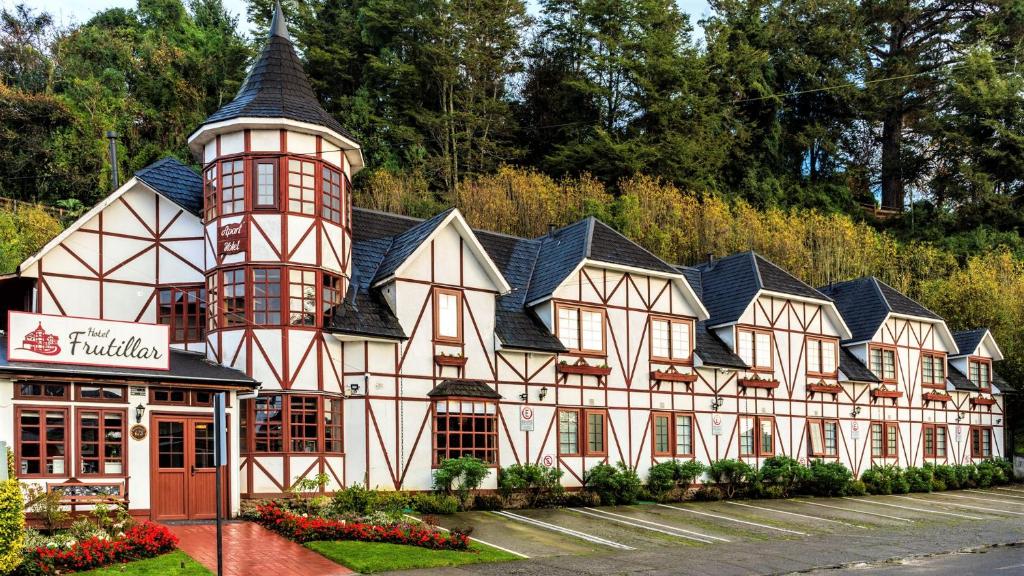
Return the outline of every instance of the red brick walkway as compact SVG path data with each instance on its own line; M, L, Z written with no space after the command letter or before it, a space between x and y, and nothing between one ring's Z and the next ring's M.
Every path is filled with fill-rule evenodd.
M321 556L258 525L248 522L234 522L223 525L224 576L250 576L260 574L276 576L340 576L352 574L352 571ZM216 574L216 527L212 524L198 525L174 525L168 527L180 539L179 548Z

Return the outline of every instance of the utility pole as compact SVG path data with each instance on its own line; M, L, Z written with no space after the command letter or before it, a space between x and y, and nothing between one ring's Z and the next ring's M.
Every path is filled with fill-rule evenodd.
M115 131L109 130L104 134L109 141L109 152L111 167L112 191L119 188L119 180L117 156L117 141L119 134Z

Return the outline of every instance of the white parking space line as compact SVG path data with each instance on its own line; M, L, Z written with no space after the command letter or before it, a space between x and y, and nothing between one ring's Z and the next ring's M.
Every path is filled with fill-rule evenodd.
M528 555L518 552L509 549L498 545L481 540L477 538L470 537L470 540L514 555L526 559L530 558ZM405 513L404 516L422 524L422 520L414 516ZM441 526L434 526L438 529L444 532L450 532L450 530Z
M866 528L866 527L859 525L832 519L798 513L771 508L751 505L743 503L728 501L727 504L760 510L784 514L820 521L860 528Z
M602 545L621 550L635 550L635 548L596 536L524 516L505 511L493 511L493 513L502 517L556 532L572 536L593 543Z
M851 508L840 507L802 500L796 499L795 502L822 507L868 515L905 522L911 523L915 520L905 518L872 512L858 510Z
M566 510L591 517L610 522L642 529L675 537L699 542L709 544L713 541L699 537L673 532L659 528L647 526L621 519L606 516L589 511L587 511L592 509L586 509L566 508Z
M978 506L970 504L965 504L957 502L942 503L951 506L975 510L992 512L1015 515L1024 516L1024 512L1011 511ZM931 500L926 500L918 498L914 498L907 496L899 496L899 497L922 502L930 502L937 503L937 501ZM945 494L940 492L935 495L947 496L957 498L970 498L970 497Z
M927 513L951 516L975 520L983 520L984 518L963 514L918 508L871 500L849 497L844 497L844 499L869 504L896 508Z
M657 506L691 513L725 520L748 525L804 536L809 534L797 531L748 521L721 515L698 511L686 508L661 504L657 504Z
M934 495L940 495L950 497L954 497L987 502L1018 506L1024 506L1024 502L1019 502L995 498L987 498L976 496L971 496L951 494L943 492L938 492Z
M1000 493L990 491L971 489L966 490L970 492L995 496L1002 498L1007 498L1020 499L1024 500L1024 496L1010 494Z
M728 539L720 537L684 529L674 526L668 525L611 512L587 507L585 509L598 514L621 518L631 521L689 534L702 538L717 540L723 542L731 542Z
M996 489L1001 490L1024 494L1024 490L1011 488L1001 487L995 487Z
M1003 566L1005 567L996 568L997 571L1006 570L1024 568L1024 564L1016 564L1018 565Z

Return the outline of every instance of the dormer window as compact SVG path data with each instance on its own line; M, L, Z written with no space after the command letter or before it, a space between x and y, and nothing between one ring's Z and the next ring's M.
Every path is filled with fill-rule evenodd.
M946 375L945 364L945 355L934 353L923 353L921 361L922 363L922 385L928 387L944 388Z
M888 383L896 381L896 351L894 347L874 346L870 348L869 358L870 362L870 370L884 382Z
M990 359L974 358L969 361L969 380L983 392L991 392L991 368Z
M773 367L772 355L773 351L773 337L771 331L748 328L739 328L737 334L737 352L741 359L755 370L772 371Z
M439 342L462 343L462 295L460 291L451 289L436 288L434 295L434 339Z
M837 374L838 342L834 339L811 337L807 339L806 356L807 354L807 372L808 376L819 377L835 377Z
M650 344L650 353L652 361L669 362L678 362L687 363L692 360L692 322L688 320L653 317L650 322L651 339Z
M605 349L604 338L605 331L604 324L604 314L602 309L560 304L557 307L556 332L559 339L570 352L593 354L604 354Z

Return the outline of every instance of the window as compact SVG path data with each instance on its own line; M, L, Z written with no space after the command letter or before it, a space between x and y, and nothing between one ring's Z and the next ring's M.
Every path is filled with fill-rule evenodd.
M870 426L871 436L871 449L873 458L898 458L898 424L894 422L872 422Z
M462 293L456 290L436 288L435 292L434 305L434 339L439 341L456 342L462 342Z
M125 430L126 412L122 410L77 410L79 437L79 473L83 476L110 475L123 475L126 469L124 460L125 450Z
M212 221L218 214L217 182L218 178L218 165L215 161L205 172L204 198L205 218L206 222Z
M669 456L672 454L671 437L671 415L662 413L654 413L652 416L653 428L652 432L653 446L653 452L655 456Z
M602 456L606 454L605 440L606 436L606 414L604 410L564 409L558 411L559 437L559 454L563 456ZM581 439L581 418L583 425Z
M689 414L675 414L675 456L680 457L691 457L694 455L693 444L693 416Z
M97 384L81 384L76 387L76 400L83 401L106 402L126 402L126 388L123 386L103 385Z
M24 477L67 476L71 475L65 468L68 451L67 419L68 413L66 408L38 408L16 407L16 417L17 424L15 454L18 460L19 475Z
M223 293L221 305L222 311L222 325L226 327L246 325L246 300L245 271L241 269L230 269L223 272Z
M605 349L604 340L604 315L603 310L573 306L558 305L556 330L559 338L565 347L574 352L603 354Z
M253 422L253 447L255 452L282 452L284 448L284 420L283 399L282 395L271 395L265 396L261 395L254 399Z
M337 308L341 303L343 297L342 282L341 277L326 273L322 273L322 326L329 326Z
M230 161L221 162L220 167L221 176L220 181L220 215L226 215L243 212L245 208L244 203L244 162L239 159Z
M293 396L288 397L289 401L290 442L292 452L318 452L318 398L314 396Z
M175 405L205 407L213 405L213 398L214 392L207 390L187 390L175 388L158 388L154 387L149 389L150 393L149 400L151 404Z
M944 388L945 386L945 378L946 374L945 367L945 355L933 353L923 353L921 358L922 368L922 386Z
M342 184L342 177L340 172L326 166L322 166L322 178L321 215L324 219L337 224L344 225L344 200Z
M277 268L258 268L252 270L253 276L253 293L252 298L253 324L257 326L272 326L281 324L281 271Z
M317 287L316 272L312 270L289 269L289 296L290 324L295 325L316 326L317 304L316 291Z
M218 292L217 288L218 284L218 275L215 273L207 277L206 282L208 302L206 307L210 312L207 316L207 329L208 331L217 329L219 316L217 307L218 305L217 300Z
M971 359L969 362L969 380L982 391L987 392L991 392L991 365L989 360L985 359Z
M922 429L923 453L925 458L946 458L946 438L947 430L944 425L928 424L923 424Z
M573 456L579 454L579 410L561 410L559 413L559 453L562 455Z
M896 381L896 352L895 348L885 347L871 347L869 354L870 370L884 382L888 383Z
M587 440L586 451L587 455L603 455L607 453L605 440L606 434L606 415L604 411L590 410L585 411L587 422Z
M315 215L316 192L315 173L315 162L292 158L288 160L288 211L302 214Z
M837 354L838 348L837 341L832 339L814 338L807 338L807 376L832 377L836 376L837 370Z
M809 453L813 456L824 457L833 457L838 456L838 420L808 419L808 434L810 445Z
M15 387L15 398L23 399L42 400L68 400L70 396L70 386L62 383L44 382L18 382Z
M446 459L472 456L491 464L497 464L497 420L495 403L476 400L445 399L435 403L434 450L434 459L435 465Z
M738 354L742 360L756 370L773 370L772 352L773 340L771 331L748 329L738 329Z
M254 162L256 181L254 203L254 208L272 208L277 206L277 161L273 159L261 159Z
M990 458L992 455L992 431L991 427L973 426L970 428L971 436L971 448L972 458Z
M158 323L170 326L170 342L176 343L202 342L205 336L206 312L206 289L201 286L186 287L159 288Z
M676 361L689 362L692 358L692 323L688 320L675 320L660 318L652 318L650 327L651 333L651 359L669 362Z
M652 435L654 456L693 457L693 414L656 413L652 413Z
M739 416L740 437L740 456L774 456L774 418L769 416Z
M330 453L343 453L342 409L343 404L341 399L335 398L324 398L324 451Z

